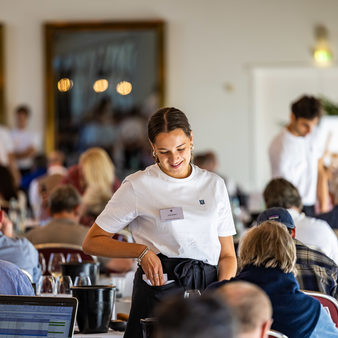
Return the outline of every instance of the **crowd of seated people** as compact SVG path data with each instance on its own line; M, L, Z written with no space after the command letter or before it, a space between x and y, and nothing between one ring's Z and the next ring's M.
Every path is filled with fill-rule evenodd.
M329 212L310 217L302 214L302 200L296 187L286 179L276 178L269 182L263 193L267 210L258 217L256 226L249 230L240 241L239 258L239 268L236 277L210 286L202 297L187 299L173 297L163 302L155 312L157 323L156 338L202 337L265 337L270 327L291 337L332 337L337 335L337 331L329 317L319 302L300 290L320 291L338 299L338 239L331 228L336 228L336 217L332 216L336 206ZM33 218L40 224L19 237L16 231L24 229L16 228L10 218L10 200L19 200L21 194L15 173L8 162L0 166L0 201L2 210L0 224L0 294L32 295L31 282L37 283L41 275L36 244L47 243L81 244L90 227L122 182L115 176L114 165L105 150L98 148L91 148L82 153L77 164L69 168L65 167L64 155L59 150L33 158L34 151L33 146L28 150L31 165L30 170L20 166L22 176L21 187L26 194ZM111 271L126 272L133 268L133 259L99 258L100 263ZM195 163L207 170L215 171L215 159L210 152L195 156ZM30 115L20 111L18 117L24 119ZM233 193L241 199L241 191L236 188ZM22 158L13 150L14 158Z
M47 155L39 154L35 157L30 171L22 171L21 185L16 183L12 172L8 166L0 166L0 204L2 218L0 224L0 258L15 264L31 276L32 282L37 283L41 275L41 271L38 258L38 252L33 245L44 243L75 244L80 246L91 224L102 210L109 199L121 183L114 175L114 166L108 155L102 148L90 148L80 156L79 164L68 169L64 165L64 154L59 151L54 151ZM132 259L126 259L99 257L101 271L124 273L130 271L134 266ZM25 218L28 226L25 230L23 226ZM11 222L10 216L14 219Z

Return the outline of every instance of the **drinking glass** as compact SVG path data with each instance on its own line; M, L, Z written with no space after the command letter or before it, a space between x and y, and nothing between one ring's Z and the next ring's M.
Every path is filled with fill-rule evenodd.
M39 262L41 269L42 274L43 276L46 272L46 261L43 254L41 253L39 253Z
M37 295L42 296L51 296L56 295L56 289L55 280L53 276L41 276L38 283L37 288Z
M201 294L200 290L196 289L192 289L190 290L186 290L184 293L184 298L188 298L201 296Z
M74 286L89 286L91 285L91 281L89 276L87 275L80 275L75 277Z
M67 264L69 262L81 263L82 261L81 255L78 253L68 253L66 259Z
M64 253L51 253L50 256L48 266L48 270L55 279L60 276L61 276L62 272L61 264L64 263L65 263L65 258L63 254Z
M72 295L71 288L73 285L72 281L70 276L60 276L57 278L56 285L56 291L58 295L67 297Z

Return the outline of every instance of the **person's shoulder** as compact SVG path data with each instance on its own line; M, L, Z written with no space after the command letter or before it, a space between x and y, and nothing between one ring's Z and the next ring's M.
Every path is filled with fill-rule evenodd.
M6 236L3 237L6 237L6 242L7 246L13 250L13 254L18 255L25 252L31 252L36 250L33 244L28 238L24 237L11 238Z
M271 142L270 147L270 151L277 150L288 149L292 150L292 149L295 145L296 144L304 138L293 136L287 129L288 128L283 128L273 139Z
M1 273L5 273L3 272L9 273L13 273L17 274L20 269L14 264L8 261L3 261L5 260L0 259L0 269Z
M272 145L274 145L278 143L286 137L286 128L281 129L272 139L271 144Z
M126 182L134 183L142 181L146 179L150 179L154 177L159 177L158 168L159 167L155 164L147 167L143 170L140 170L127 176L124 180L123 183Z
M7 128L7 127L0 125L0 137L5 138L6 138L6 142L8 142L8 140L11 140L11 133L10 129Z
M308 265L316 265L327 268L331 270L336 270L337 272L338 267L335 262L324 253L323 252L309 247L300 241L296 239L294 239L294 244L295 242L296 248L297 264Z
M228 280L224 280L220 281L217 281L213 282L206 288L206 292L217 290L219 288L223 286L229 282Z
M325 220L313 217L305 216L303 220L304 220L304 223L308 224L312 224L312 225L317 227L317 226L321 228L328 228L333 231L329 224L325 221Z

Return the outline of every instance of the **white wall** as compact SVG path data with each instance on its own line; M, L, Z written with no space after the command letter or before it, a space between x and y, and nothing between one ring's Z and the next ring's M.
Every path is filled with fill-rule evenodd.
M166 56L167 74L166 103L180 108L188 114L195 134L195 150L215 149L220 160L220 172L231 177L250 189L258 187L251 169L255 161L253 145L253 110L252 103L251 70L260 65L286 66L299 65L311 66L310 50L314 43L313 29L316 23L325 24L331 34L330 39L334 52L338 50L338 2L334 0L208 0L123 0L0 0L0 21L5 24L6 32L5 56L6 98L9 121L14 122L11 113L18 103L28 103L35 113L32 123L32 129L43 130L45 114L43 60L43 35L42 24L48 21L164 19L167 23ZM231 91L225 90L225 84L230 84L235 88Z

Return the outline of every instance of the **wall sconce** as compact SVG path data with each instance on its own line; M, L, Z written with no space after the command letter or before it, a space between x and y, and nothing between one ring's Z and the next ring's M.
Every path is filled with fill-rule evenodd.
M315 28L315 32L316 44L313 50L313 57L317 65L322 66L326 66L330 65L333 57L332 52L329 45L328 36L328 32L326 28L322 25L317 25Z

